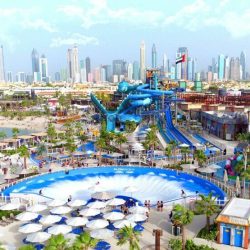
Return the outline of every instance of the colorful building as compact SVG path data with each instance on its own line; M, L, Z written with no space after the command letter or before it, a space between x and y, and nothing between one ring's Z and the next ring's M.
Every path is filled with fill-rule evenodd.
M249 232L250 220L250 200L246 199L238 198L232 198L225 207L222 211L217 217L216 220L218 231L218 235L217 240L219 244L229 245L233 246L240 247L247 249L249 245L250 236Z

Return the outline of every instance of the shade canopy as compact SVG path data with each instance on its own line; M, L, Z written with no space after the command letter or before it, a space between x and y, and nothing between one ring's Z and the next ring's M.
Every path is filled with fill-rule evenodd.
M97 192L91 195L92 198L100 200L107 200L111 199L115 197L115 194L111 192L104 191L102 192Z
M147 218L148 217L142 214L131 214L125 217L127 218L125 219L130 220L136 222L141 222L146 220Z
M21 204L19 203L8 203L0 207L0 210L6 210L4 211L13 210L19 209Z
M33 233L28 235L26 239L26 241L33 243L42 243L48 240L51 236L49 233L45 232L36 232L38 233Z
M216 164L211 164L213 165L209 165L208 167L214 169L220 169L222 167Z
M135 206L130 208L129 207L129 212L135 214L146 214L144 213L149 212L148 208L141 206Z
M74 207L78 207L86 205L87 201L83 200L76 199L78 200L73 200L67 203L69 205L67 206Z
M82 163L87 164L98 164L98 160L96 159L86 159L82 161L84 162Z
M19 232L27 234L37 232L41 230L42 229L42 225L41 224L33 223L29 223L31 224L27 224L18 228L20 229L18 230Z
M123 213L119 212L109 212L111 213L104 214L103 218L107 220L109 220L114 221L123 219L125 216Z
M117 158L122 156L125 154L115 152L111 154L106 155L112 158Z
M30 207L27 208L26 211L33 212L40 212L45 210L49 208L47 207L49 206L41 204L38 204L34 205Z
M39 214L31 212L23 212L19 214L16 216L16 218L17 220L22 221L30 221L36 219L39 215Z
M47 204L48 206L53 207L57 207L62 206L66 204L66 201L60 200L51 200L53 201L49 201Z
M46 225L51 225L58 222L62 219L62 217L57 215L49 215L42 217L39 221L41 224Z
M118 206L124 204L126 201L123 199L118 198L114 198L110 200L106 203L108 206Z
M201 167L203 168L198 168L197 171L201 173L207 173L207 174L216 172L216 170L208 167Z
M200 167L198 165L190 164L182 164L181 167L185 169L196 169Z
M71 230L72 232L72 227L68 225L55 225L49 228L48 229L48 233L51 234L55 235L62 234L66 234L70 232Z
M81 216L82 215L87 217L92 216L93 216L97 215L101 213L100 210L92 208L86 208L84 209L79 212Z
M114 231L107 229L96 229L98 230L94 230L90 232L91 237L95 238L96 239L106 239L110 238L114 236Z
M82 226L87 225L85 224L89 221L88 220L86 217L73 217L66 220L67 225L74 226Z
M182 144L180 144L179 147L185 147L183 148L188 147L189 147L189 145L184 143Z
M133 227L136 226L136 223L132 221L124 219L123 220L119 220L117 221L113 224L115 228L119 229L125 227L125 226L129 226Z
M59 206L61 207L56 207L49 211L53 214L58 214L58 215L70 213L69 212L73 210L69 207L67 206L66 206Z
M105 208L106 207L106 203L101 201L96 201L89 203L87 206L87 207L97 209Z
M99 229L107 227L109 224L107 220L101 219L97 219L95 220L89 221L86 225L87 228L94 229Z

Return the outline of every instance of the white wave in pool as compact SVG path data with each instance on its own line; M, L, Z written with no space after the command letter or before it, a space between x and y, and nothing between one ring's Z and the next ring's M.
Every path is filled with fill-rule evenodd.
M33 182L33 180L29 180L31 181L27 181L26 183L29 184Z
M37 183L44 183L46 181L44 180L38 180Z
M162 173L158 175L162 176L168 176L166 174Z
M98 182L98 189L102 191L110 191L115 193L118 195L122 195L131 196L131 194L124 192L125 187L131 186L135 187L139 190L132 194L133 197L138 199L142 201L147 200L151 200L151 203L154 204L159 200L165 201L175 199L181 197L181 188L185 191L187 195L193 193L183 187L184 182L164 179L163 177L150 175L147 174L136 177L127 175L122 175L118 174L113 176L102 176L88 177L81 180L60 180L55 182L48 186L43 188L43 194L48 197L59 199L67 199L71 195L74 199L78 198L83 199L87 199L91 198L92 191L89 190L89 187L96 185ZM32 190L32 192L38 193L40 189Z
M155 175L155 173L153 172L148 172L147 175Z
M190 179L189 178L188 182L194 183L194 180Z
M23 186L23 187L16 189L13 190L14 193L17 193L26 189L26 186Z

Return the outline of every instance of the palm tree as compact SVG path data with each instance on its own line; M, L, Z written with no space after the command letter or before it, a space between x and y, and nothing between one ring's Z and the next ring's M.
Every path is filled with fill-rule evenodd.
M155 148L158 144L158 139L156 135L157 129L155 126L152 126L150 131L148 131L146 135L145 142L144 144L148 144L152 151L151 159L152 165L153 167L153 160L154 150Z
M72 164L73 162L73 151L74 153L77 148L77 146L74 142L74 139L72 137L68 137L66 141L67 143L65 145L66 150L70 153L71 159Z
M18 134L20 133L20 130L17 128L12 128L12 134L13 138L15 138L16 139Z
M125 124L125 129L127 133L131 133L135 130L137 125L136 126L136 122L132 121L126 121Z
M47 244L45 248L43 249L48 250L65 250L69 249L68 246L68 241L69 240L65 239L65 237L61 234L57 235L52 235Z
M169 161L171 154L172 156L172 147L169 143L165 149L165 153L168 158Z
M239 133L237 136L237 140L238 140L242 142L247 142L249 145L250 141L250 133L248 132L246 133Z
M18 249L21 250L36 250L36 249L33 245L29 244L27 245L22 246Z
M184 156L184 158L185 164L187 161L187 154L189 154L191 152L189 148L190 147L183 147L181 148L181 152Z
M99 150L99 165L101 165L101 161L102 149L104 149L106 145L106 143L105 139L104 139L101 137L99 137L96 142L95 144Z
M18 154L19 152L20 157L23 157L24 159L24 167L26 170L27 166L27 158L30 157L29 149L24 145L20 146L17 150Z
M119 240L118 239L117 245L120 246L121 246L127 243L129 244L129 250L140 250L139 241L140 232L134 230L132 226L125 226L118 231L117 235Z
M206 156L204 152L202 151L204 150L196 150L195 154L194 154L197 159L199 167L200 166L204 165L202 164L206 162Z
M116 143L119 145L119 148L121 152L121 146L122 144L127 142L128 141L125 135L121 133L117 133L116 135L115 133L115 138L114 138Z
M190 224L192 222L194 215L194 213L190 210L183 206L179 204L176 204L173 208L173 221L176 226L180 226L182 230L182 249L185 250L186 238L186 234L185 229L186 225Z
M195 204L195 206L197 213L201 214L205 214L207 222L206 223L207 232L209 231L210 227L210 218L211 216L219 211L219 208L217 204L216 205L216 200L217 198L212 196L212 192L210 192L208 196L201 194L198 196L202 199L196 201Z
M73 245L73 249L76 250L88 250L90 248L95 248L96 244L97 246L98 240L91 237L89 233L90 232L85 232L83 233L78 236L77 237Z
M37 148L37 155L42 157L44 154L45 152L46 154L47 149L44 143L43 143L39 144L39 146Z
M169 146L170 144L173 151L174 159L174 164L176 161L176 151L178 144L175 140L171 140L169 143Z
M53 142L56 136L56 132L54 124L50 123L48 125L47 131L47 135L51 143L52 142Z
M0 139L3 139L7 137L7 136L6 132L2 131L0 131Z

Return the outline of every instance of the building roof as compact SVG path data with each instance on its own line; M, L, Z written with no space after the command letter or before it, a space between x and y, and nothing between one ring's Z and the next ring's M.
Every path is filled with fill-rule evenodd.
M250 200L248 199L236 198L232 198L219 215L216 219L217 222L222 222L231 224L242 225L249 225L250 223Z

